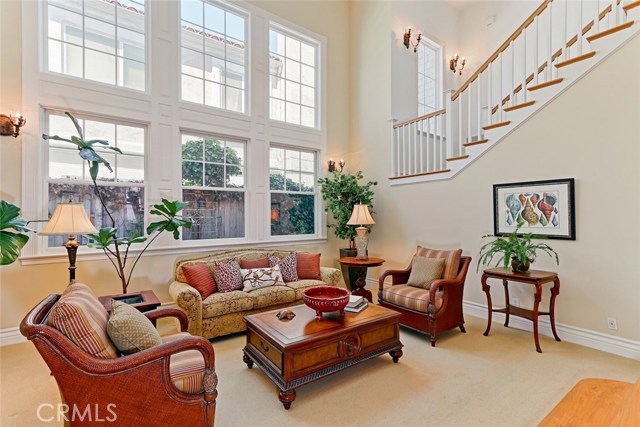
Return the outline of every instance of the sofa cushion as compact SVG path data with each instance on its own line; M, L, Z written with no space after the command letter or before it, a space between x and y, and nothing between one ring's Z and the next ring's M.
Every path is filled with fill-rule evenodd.
M273 267L250 269L241 269L241 274L243 282L243 291L247 292L266 287L277 285L285 285L278 265Z
M279 265L282 275L284 281L287 282L298 281L297 268L297 257L295 252L293 252L288 254L281 258L272 253L268 256L270 268L276 265Z
M269 261L267 257L262 257L264 258L250 259L241 259L240 261L240 265L241 269L267 268L269 267Z
M435 312L441 308L443 301L443 291L437 291L435 298L435 306L429 304L429 290L414 287L406 285L394 285L392 286L385 286L382 293L383 300L396 305L425 313Z
M202 314L202 318L209 318L225 314L234 313L253 309L254 299L249 295L251 294L241 291L232 291L223 293L219 292L211 295L204 300L203 299Z
M462 249L447 251L443 251L426 248L418 246L415 256L431 258L444 258L445 262L444 271L442 277L444 279L452 279L457 276L460 264L462 252Z
M283 285L278 285L254 290L247 294L253 299L253 310L272 306L273 305L289 303L294 302L296 298L295 290Z
M315 254L301 253L297 253L297 272L299 280L306 279L321 280L320 265L320 253Z
M74 282L67 287L49 314L48 324L61 332L81 349L93 357L104 359L118 358L118 351L109 338L107 332L108 313L88 286L79 282Z
M134 307L121 301L112 300L111 313L107 325L107 332L113 343L122 354L127 355L151 348L162 343L161 337L156 328L146 316Z
M417 256L413 258L410 276L407 282L407 285L425 289L429 289L431 285L434 281L442 278L445 260L444 258L435 258L417 257Z
M216 282L218 285L218 289L220 293L230 292L235 290L239 290L243 288L241 272L240 266L236 260L229 260L225 262L215 262L214 269Z
M195 264L193 265L186 265L182 266L183 273L187 280L187 283L198 291L201 295L203 299L218 291L217 285L212 272L206 264Z
M325 283L319 280L305 279L307 280L301 280L290 282L286 282L285 285L295 290L295 300L302 300L302 292L306 289L315 286L325 285Z
M176 388L180 391L189 394L198 394L203 392L203 381L205 365L202 354L196 350L190 350L170 355L169 371L171 380ZM192 336L185 332L161 337L163 342L169 342L178 339Z

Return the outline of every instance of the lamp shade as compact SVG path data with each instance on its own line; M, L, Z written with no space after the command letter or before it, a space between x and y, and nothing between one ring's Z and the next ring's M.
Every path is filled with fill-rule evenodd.
M347 223L349 225L371 225L376 224L372 217L368 209L368 205L362 204L354 204L352 215Z
M90 221L82 204L76 203L62 203L57 205L55 210L51 218L44 228L39 234L44 235L71 235L87 233L95 233L98 231Z

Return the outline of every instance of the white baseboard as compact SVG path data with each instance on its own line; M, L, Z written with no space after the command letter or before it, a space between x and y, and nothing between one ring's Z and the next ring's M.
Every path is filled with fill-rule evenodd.
M26 342L27 340L20 332L18 327L11 328L0 329L0 347L3 346L11 345Z
M640 342L601 333L565 324L556 323L556 330L561 339L564 341L576 344L617 355L640 361ZM487 305L464 300L463 305L464 313L476 317L487 319ZM509 327L530 331L534 329L531 321L515 316L510 317ZM548 316L544 316L539 319L539 333L546 336L553 337ZM493 323L504 322L506 316L502 313L493 313L492 318ZM367 279L367 282L373 285L370 289L373 293L377 295L378 280Z

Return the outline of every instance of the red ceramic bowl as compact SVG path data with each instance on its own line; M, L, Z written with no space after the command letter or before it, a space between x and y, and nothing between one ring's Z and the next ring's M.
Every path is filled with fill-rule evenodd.
M340 311L342 317L344 314L344 309L348 303L350 294L346 289L333 286L316 286L304 290L302 294L304 304L316 311L316 319L321 320L323 312L327 312Z

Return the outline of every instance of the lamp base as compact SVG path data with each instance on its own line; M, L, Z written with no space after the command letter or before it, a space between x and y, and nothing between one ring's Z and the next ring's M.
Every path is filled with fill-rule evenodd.
M76 264L75 266L77 252L79 244L76 240L74 235L70 235L68 240L63 246L67 249L69 261L69 274L70 280L69 284L72 284L75 280L75 276Z
M357 235L354 239L357 251L357 255L355 258L358 260L367 260L368 258L367 249L368 245L367 228L365 227L357 227L356 229Z

